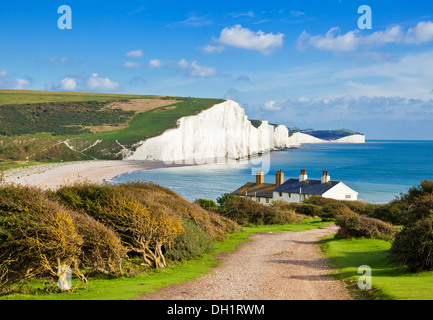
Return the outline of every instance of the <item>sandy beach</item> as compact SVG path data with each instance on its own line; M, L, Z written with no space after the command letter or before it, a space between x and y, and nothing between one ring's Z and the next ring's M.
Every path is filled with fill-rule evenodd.
M152 169L164 167L169 167L164 162L156 161L98 161L71 162L41 165L9 170L5 172L5 179L7 183L12 183L39 187L44 190L51 189L55 190L63 185L87 181L97 183L103 183L112 179L120 175L135 171Z

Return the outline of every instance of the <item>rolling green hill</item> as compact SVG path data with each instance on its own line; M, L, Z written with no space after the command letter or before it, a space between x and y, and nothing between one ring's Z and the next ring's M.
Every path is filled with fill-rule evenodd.
M126 149L133 149L135 144L147 138L158 136L168 129L176 127L179 118L196 114L225 100L142 95L128 95L33 91L0 90L0 165L23 164L30 162L91 160L92 159L122 159Z

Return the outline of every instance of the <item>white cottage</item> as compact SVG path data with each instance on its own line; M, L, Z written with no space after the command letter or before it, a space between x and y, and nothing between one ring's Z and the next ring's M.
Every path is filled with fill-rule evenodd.
M284 182L284 174L281 170L276 173L276 184L270 184L264 183L264 176L263 171L257 171L256 183L248 183L232 193L243 196L264 204L269 204L273 201L282 201L294 203L301 203L312 196L320 196L332 199L354 201L358 200L358 193L340 181L331 181L328 171L324 171L321 180L308 179L306 169L303 169L298 179L292 178Z
M321 196L325 198L329 198L339 200L355 201L358 200L358 193L340 181L331 181L328 171L324 171L321 180L308 179L306 169L303 169L298 179L290 179L273 190L273 201L280 201L300 203L312 196Z

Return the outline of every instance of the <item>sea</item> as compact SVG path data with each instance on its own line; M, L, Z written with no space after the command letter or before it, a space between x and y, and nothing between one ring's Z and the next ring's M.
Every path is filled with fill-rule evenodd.
M341 181L359 193L359 199L372 203L385 203L394 200L411 187L417 185L424 180L433 180L433 141L368 141L364 144L346 144L332 143L303 145L301 148L270 152L249 159L236 161L222 161L192 166L171 167L134 172L122 175L111 181L115 183L142 181L151 182L170 189L190 201L202 198L216 200L224 194L232 192L248 182L255 182L255 175L258 170L263 170L265 174L265 183L275 183L276 171L283 170L286 179L298 177L302 169L306 169L309 179L320 179L324 170L329 171L332 180Z

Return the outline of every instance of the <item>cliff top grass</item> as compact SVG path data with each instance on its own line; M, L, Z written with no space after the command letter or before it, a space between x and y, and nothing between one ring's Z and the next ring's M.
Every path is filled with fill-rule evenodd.
M167 97L162 96L146 95L111 94L107 93L95 93L73 92L47 91L16 90L8 90L0 89L0 105L21 104L46 103L55 102L75 102L98 101L123 100L138 99L153 99L158 98L162 99Z

